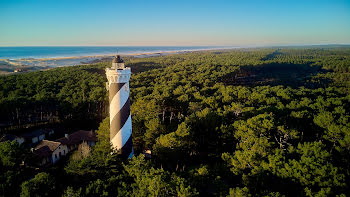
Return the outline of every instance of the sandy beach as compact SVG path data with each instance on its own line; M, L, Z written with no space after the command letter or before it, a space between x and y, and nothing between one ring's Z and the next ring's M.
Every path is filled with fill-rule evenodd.
M106 54L104 55L82 56L63 57L47 58L32 58L10 59L0 59L0 74L9 74L23 72L42 70L58 67L80 65L97 63L105 60L109 60L117 54ZM228 48L224 48L220 49L203 49L193 50L171 51L152 52L138 53L120 53L121 56L126 57L143 58L160 56L172 54L179 54L200 51L223 50Z

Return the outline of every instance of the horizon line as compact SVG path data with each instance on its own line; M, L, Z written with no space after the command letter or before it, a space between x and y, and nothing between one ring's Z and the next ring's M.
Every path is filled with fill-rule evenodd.
M14 45L0 46L1 47L235 47L244 48L263 47L278 47L299 46L315 46L336 45L350 45L350 43L325 43L323 44L281 44L261 45Z

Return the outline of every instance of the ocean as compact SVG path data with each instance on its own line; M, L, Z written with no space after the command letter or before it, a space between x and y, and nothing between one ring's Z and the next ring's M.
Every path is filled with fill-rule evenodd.
M210 49L217 49L228 48L230 47L210 46L138 46L140 47L134 46L54 46L50 47L44 46L39 46L35 47L0 47L0 59L12 59L35 58L35 59L42 58L57 58L66 57L85 56L104 55L117 54L117 53L125 55L127 54L144 53L170 52L185 51L201 50Z

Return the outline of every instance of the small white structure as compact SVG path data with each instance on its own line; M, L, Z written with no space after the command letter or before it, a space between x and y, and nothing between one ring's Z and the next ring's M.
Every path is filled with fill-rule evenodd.
M26 143L34 145L40 142L50 136L54 134L54 130L50 129L38 129L31 132L27 133L26 133L21 136L22 137L24 138Z
M21 137L14 135L10 134L6 134L0 137L0 142L9 141L16 141L20 146L23 142L24 144L25 139L22 137Z
M55 163L63 156L69 153L68 149L69 148L65 145L59 142L51 141L47 140L43 140L34 148L33 153L40 157L38 158L41 159L40 165L43 165L51 163Z
M17 141L17 143L21 145L23 142L24 144L25 139L24 141L24 138L20 137L15 136L17 137L13 140Z

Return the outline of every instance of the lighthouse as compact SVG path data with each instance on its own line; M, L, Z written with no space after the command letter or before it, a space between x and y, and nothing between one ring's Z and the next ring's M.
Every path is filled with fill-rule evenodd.
M131 75L131 71L130 67L125 67L124 62L119 55L113 59L111 68L106 68L106 76L108 80L106 87L109 92L109 102L110 124L110 141L114 150L121 152L122 156L126 158L130 158L133 156L132 131L132 123L130 109L130 97L129 82Z

